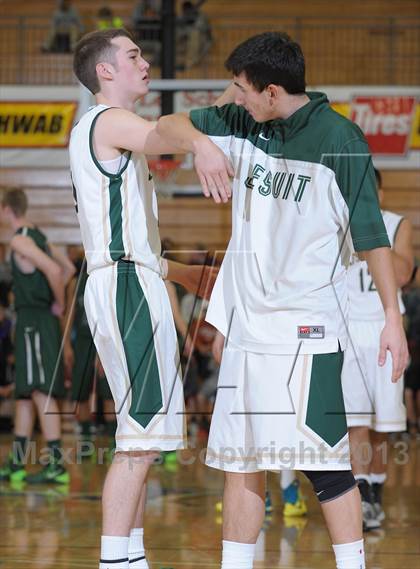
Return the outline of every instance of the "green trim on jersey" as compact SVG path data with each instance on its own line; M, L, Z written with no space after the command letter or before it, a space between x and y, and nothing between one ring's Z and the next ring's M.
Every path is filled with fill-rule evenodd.
M102 114L110 108L106 108L98 113L93 120L89 132L89 146L92 159L96 166L103 175L109 178L109 213L111 229L111 241L109 245L110 256L113 261L117 261L126 256L123 240L123 231L122 216L123 208L121 194L121 188L123 181L122 176L128 166L132 154L130 151L127 156L127 161L117 174L112 174L105 171L95 156L93 144L93 134L97 119Z
M390 245L384 225L378 202L375 177L369 148L362 132L358 126L332 109L325 94L315 93L307 93L310 101L287 119L279 119L258 124L244 108L231 104L220 107L212 107L190 111L190 118L195 127L209 136L244 139L269 156L283 161L282 170L287 167L287 160L307 162L322 165L334 172L336 182L349 210L350 230L355 250L361 251ZM277 184L284 181L276 172L265 172L263 167L257 177L265 184L258 189L262 195L276 197ZM250 162L250 173L258 166L255 162ZM252 181L249 177L248 189L253 189ZM250 161L254 160L252 151Z
M118 177L109 181L109 200L110 204L109 209L109 214L111 229L111 241L109 245L109 250L111 258L114 262L126 256L123 240L123 235L122 212L123 210L121 194L122 178Z
M115 174L112 174L104 170L102 166L96 157L94 152L93 137L94 128L96 124L98 117L108 110L113 107L108 107L97 113L95 117L92 122L89 133L89 147L91 156L94 163L101 173L105 176L111 179L111 180L122 176L122 175L128 166L133 152L129 151L127 157L127 161L119 172Z
M154 333L148 304L139 282L133 262L119 260L118 265L117 290L116 299L117 318L125 353L131 386L131 403L129 414L139 424L146 428L158 412L162 409L163 403L159 372L154 343Z
M332 448L347 434L347 426L344 402L341 381L341 373L344 355L343 352L328 354L313 354L309 394L307 407L306 424Z

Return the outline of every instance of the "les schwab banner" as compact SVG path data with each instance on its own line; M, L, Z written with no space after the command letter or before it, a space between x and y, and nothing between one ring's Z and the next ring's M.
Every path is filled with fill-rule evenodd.
M78 104L74 101L70 102L63 101L55 102L0 101L0 147L7 148L39 148L43 147L58 148L67 147Z
M340 103L331 103L334 109L359 125L366 137L373 155L392 156L403 156L410 150L420 150L420 104L415 96L355 96L350 102Z
M372 154L376 156L404 158L410 151L420 151L420 100L413 94L390 95L369 93L357 95L340 100L332 88L329 97L333 108L359 125L367 138ZM78 105L78 101L66 101L48 102L44 100L35 102L27 101L0 101L0 148L63 148L67 146ZM175 95L175 111L187 111L193 108L212 105L219 93L208 91L190 92L182 91ZM144 117L155 120L159 116L160 104L160 94L152 91L142 102L141 111Z
M386 158L404 158L412 151L418 152L420 148L420 98L415 94L396 94L364 93L368 88L362 88L360 94L351 95L333 87L326 89L327 94L333 108L338 112L358 124L367 138L371 151L374 156ZM212 91L182 91L175 94L175 107L176 111L188 112L192 109L212 105L221 92ZM156 92L151 92L142 103L140 113L146 118L156 120L159 114L160 102L160 95ZM318 89L324 92L324 87ZM357 87L351 89L357 92Z

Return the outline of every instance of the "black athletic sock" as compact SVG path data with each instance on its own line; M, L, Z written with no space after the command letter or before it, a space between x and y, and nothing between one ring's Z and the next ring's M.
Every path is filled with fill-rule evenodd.
M49 449L50 455L50 462L55 463L56 463L60 462L62 458L61 445L61 439L51 441L47 441L47 445Z
M87 438L91 436L91 429L90 431L91 426L91 422L89 421L83 421L80 423L81 429L81 435L83 438Z
M24 465L25 458L26 452L28 447L29 439L26 437L19 436L15 436L15 439L12 445L12 457L13 465L18 466Z
M365 479L358 479L357 482L360 493L363 501L371 503L373 503L372 487L370 483Z
M105 424L105 431L110 440L110 445L111 449L115 449L115 435L117 426L117 422L115 421L107 421Z

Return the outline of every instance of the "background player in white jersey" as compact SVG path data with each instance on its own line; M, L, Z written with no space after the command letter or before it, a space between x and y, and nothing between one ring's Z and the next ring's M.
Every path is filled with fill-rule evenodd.
M386 479L387 447L388 433L406 430L406 413L403 401L403 380L393 384L390 380L392 373L392 362L388 360L383 367L378 366L378 340L384 325L385 316L380 297L365 261L356 260L348 269L349 309L349 346L345 353L342 375L343 390L349 430L353 472L357 481L362 499L364 530L377 528L385 517L382 505L382 489ZM383 218L392 247L392 256L398 287L404 286L410 279L414 264L411 224L409 220L389 211L382 211ZM383 197L380 172L375 170L379 199L382 205ZM401 314L405 312L400 290L398 296Z
M393 380L400 378L407 361L407 347L397 302L396 286L388 240L377 200L373 168L366 140L358 127L332 110L324 94L305 92L305 65L301 47L284 34L271 32L255 36L239 45L227 59L227 68L234 74L234 104L191 111L190 118L183 114L160 118L158 132L180 145L199 139L203 131L226 152L235 169L232 210L232 234L211 299L206 318L226 337L219 378L219 387L210 432L207 464L225 471L223 546L222 569L252 569L256 541L264 518L265 470L300 469L311 481L322 506L339 569L364 569L361 500L350 466L347 429L340 377L346 338L347 289L346 271L351 252L355 250L366 259L385 308L386 322L381 336L379 362L383 366L389 349L393 360ZM213 172L210 164L200 175Z
M85 295L86 312L94 341L115 401L118 421L116 436L116 456L106 478L103 494L103 533L101 545L101 569L134 569L148 567L142 544L142 520L147 472L158 450L170 450L184 447L183 397L176 337L169 300L163 279L175 280L193 292L211 290L211 282L205 283L211 268L186 266L162 259L157 219L157 204L152 180L144 154L176 153L177 147L165 142L156 132L155 123L144 120L134 113L136 103L148 90L148 64L127 31L110 29L86 35L77 45L74 57L74 69L77 77L96 97L97 105L88 111L73 129L70 144L70 160L75 199L89 274ZM208 178L214 200L228 200L229 186L226 157L203 135L193 149L198 163L215 163L214 176Z

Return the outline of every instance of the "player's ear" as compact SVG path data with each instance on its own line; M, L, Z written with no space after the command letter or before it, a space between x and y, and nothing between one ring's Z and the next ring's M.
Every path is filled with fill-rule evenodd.
M277 101L280 93L279 92L279 86L273 84L269 84L266 88L266 92L268 97L268 100L270 105L274 105Z
M96 71L99 79L110 80L113 78L113 69L112 67L109 63L101 62L96 65Z

